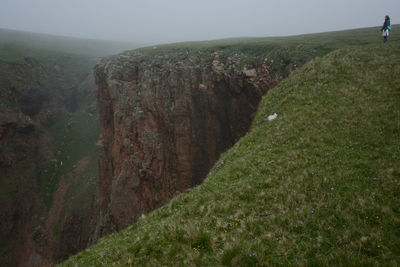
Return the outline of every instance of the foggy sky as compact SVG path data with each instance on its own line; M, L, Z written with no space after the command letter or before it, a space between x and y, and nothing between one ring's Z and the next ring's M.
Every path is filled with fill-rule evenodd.
M128 41L147 43L161 43L183 41L206 40L232 37L269 36L281 36L357 28L382 25L385 14L390 15L392 24L400 22L400 0L237 0L0 0L0 28L13 29L52 34L96 39Z

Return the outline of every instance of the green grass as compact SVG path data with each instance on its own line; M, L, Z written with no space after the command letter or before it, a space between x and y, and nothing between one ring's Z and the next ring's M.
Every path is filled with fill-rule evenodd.
M57 157L55 162L48 164L42 171L42 177L44 177L42 185L42 196L48 208L51 207L54 194L58 187L59 182L61 178L69 173L73 174L74 168L78 161L86 157L90 163L90 167L83 175L93 177L97 177L97 149L95 144L99 135L100 129L98 118L86 112L83 109L69 115L66 114L58 120L56 124L51 127L50 132L54 140L54 144ZM87 189L87 184L81 184L77 188L76 194L82 190ZM88 180L84 179L85 183Z
M274 66L275 70L281 71L285 61L289 60L298 65L303 64L316 56L322 56L334 50L344 46L355 45L362 45L382 42L379 26L368 28L312 34L283 37L245 38L236 38L198 42L188 42L155 46L151 47L140 48L139 51L145 51L150 54L161 55L175 51L178 52L185 51L187 56L179 55L181 60L187 59L189 55L198 55L200 51L202 57L208 56L211 62L214 58L213 53L218 52L220 56L225 57L236 55L241 58L241 65L245 65L256 66L262 64L265 58L271 59L275 60ZM390 38L391 42L400 40L400 31L396 30L399 25L393 27ZM125 53L131 53L130 51Z
M400 47L398 41L385 46L377 45L347 48L335 51L322 58L314 59L270 91L263 99L252 127L248 134L223 155L211 171L203 184L178 196L161 208L143 217L136 223L121 232L107 236L93 246L64 262L61 266L198 266L313 265L318 266L335 265L348 266L371 265L396 266L400 261L400 165ZM277 119L268 122L267 115L278 113Z

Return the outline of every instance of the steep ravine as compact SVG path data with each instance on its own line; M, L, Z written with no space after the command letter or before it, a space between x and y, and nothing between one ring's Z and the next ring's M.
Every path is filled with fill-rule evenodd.
M100 131L93 68L100 58L138 47L135 44L90 40L0 29L0 266L47 266L61 261L83 249L93 242L99 213L98 196L98 153L96 145Z
M162 51L145 49L128 52L104 60L95 67L95 77L98 88L98 99L101 127L99 166L99 177L101 218L97 231L99 236L124 228L135 221L142 215L160 206L177 194L202 182L209 170L223 152L233 145L249 128L261 97L294 69L313 56L313 52L303 54L301 59L294 60L292 56L298 52L295 48L290 52L281 48L276 48L272 58L264 58L265 49L258 54L249 55L254 59L246 58L247 64L240 55L219 49L173 49Z
M83 123L91 125L98 125L97 109L95 103L95 88L90 65L87 58L77 58L78 63L85 62L84 66L73 74L67 69L77 62L61 64L27 57L21 61L9 62L0 59L0 221L0 266L40 266L57 262L84 248L89 244L95 228L98 213L97 202L97 156L88 150L80 152L78 146L96 151L95 145L99 129L94 127L88 131L81 127ZM86 133L85 144L77 133L81 132Z

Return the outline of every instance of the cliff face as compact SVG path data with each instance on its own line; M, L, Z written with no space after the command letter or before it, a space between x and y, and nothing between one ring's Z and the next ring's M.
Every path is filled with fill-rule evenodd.
M41 62L33 58L26 57L21 61L11 62L0 60L0 266L37 266L59 261L88 246L96 224L98 209L96 205L97 175L94 170L89 171L91 163L97 164L97 156L91 157L89 153L74 152L75 158L67 149L76 149L77 145L73 141L77 139L74 135L78 127L76 121L83 118L91 120L91 124L96 124L95 86L89 66L71 74L68 63L64 65L54 63L50 61ZM92 139L92 146L95 150L95 143L99 133L97 128L93 128L95 133L87 139ZM78 62L85 62L87 59L79 59Z
M0 266L48 266L60 261L88 246L92 242L97 223L99 210L98 201L98 153L96 145L100 132L98 116L96 87L94 82L93 67L100 57L117 53L136 45L65 37L0 29Z
M141 215L158 207L180 192L201 183L222 152L234 144L249 128L262 95L290 72L295 65L288 60L279 73L273 69L273 60L264 59L261 64L249 66L244 64L237 55L227 56L209 50L192 53L182 50L168 53L156 53L141 51L135 51L112 57L98 64L95 69L95 77L97 85L102 137L100 141L101 151L99 162L99 179L102 221L100 225L100 235L123 228L135 221Z

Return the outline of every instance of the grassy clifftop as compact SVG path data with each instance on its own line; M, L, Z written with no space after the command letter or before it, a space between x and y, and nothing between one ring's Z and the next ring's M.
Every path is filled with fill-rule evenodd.
M341 31L334 31L330 32L283 37L242 38L236 38L198 42L187 42L172 44L141 48L139 50L159 55L163 55L170 54L174 51L184 51L188 54L192 54L206 56L207 52L216 52L222 57L235 55L239 56L241 60L241 64L256 65L261 65L265 58L271 59L275 59L274 65L274 69L281 67L289 60L298 63L303 64L316 56L322 56L336 49L351 45L365 45L380 42L382 42L380 35L380 27L372 27L368 28L356 29ZM390 36L390 42L398 41L400 37L399 25L393 25L393 29ZM213 57L209 58L212 62Z
M266 95L260 105L257 116L249 133L221 157L203 184L177 197L161 208L143 217L135 224L123 231L101 239L98 244L69 259L61 266L109 266L113 265L140 266L168 265L173 266L235 265L242 266L280 264L339 264L348 265L371 264L397 264L400 260L400 203L398 193L400 189L400 68L400 46L395 44L347 48L335 51L322 58L317 58L295 72ZM266 117L277 112L277 119L270 121Z

